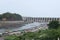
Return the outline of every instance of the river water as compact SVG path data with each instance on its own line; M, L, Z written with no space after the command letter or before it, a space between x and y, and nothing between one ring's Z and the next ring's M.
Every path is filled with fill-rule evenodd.
M41 24L42 23L35 22L34 23L26 24L25 25L21 27L16 27L12 28L8 27L10 28L2 28L0 29L0 33L3 33L7 31L15 31L27 29L34 27L40 26Z
M3 32L9 31L9 32L21 30L28 29L34 27L36 27L41 26L41 27L45 25L47 23L43 23L35 22L33 23L23 25L25 26L18 27L14 27L4 28L0 28L0 33L5 33ZM41 25L42 24L44 25Z

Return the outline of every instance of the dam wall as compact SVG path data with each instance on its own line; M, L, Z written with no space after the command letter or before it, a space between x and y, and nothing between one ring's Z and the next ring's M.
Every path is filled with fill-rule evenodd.
M52 17L53 18L49 17L23 17L23 20L28 23L36 22L43 23L47 23L47 24L51 21L59 21L60 24L60 18L56 18Z

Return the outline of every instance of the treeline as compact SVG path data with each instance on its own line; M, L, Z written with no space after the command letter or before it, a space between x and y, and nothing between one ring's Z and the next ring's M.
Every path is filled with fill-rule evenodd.
M15 21L22 20L22 16L18 14L14 13L7 12L5 13L0 14L0 21L4 20L7 21Z

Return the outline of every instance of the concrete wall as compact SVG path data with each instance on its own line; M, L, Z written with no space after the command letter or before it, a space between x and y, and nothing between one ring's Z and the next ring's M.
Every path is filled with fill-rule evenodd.
M41 22L39 23L47 22L48 23L53 20L55 21L59 21L60 23L60 18L53 18L45 17L47 18L41 17L23 17L23 20L27 22L27 23L34 22Z
M0 27L16 27L20 26L24 24L24 21L0 21Z

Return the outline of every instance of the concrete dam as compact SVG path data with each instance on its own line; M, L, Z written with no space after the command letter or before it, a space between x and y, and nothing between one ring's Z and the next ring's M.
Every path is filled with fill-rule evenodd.
M24 19L21 21L0 21L0 29L2 26L2 28L6 27L4 28L8 27L6 28L11 27L19 27L25 24L27 24L35 22L44 23L48 24L49 22L54 20L55 21L59 21L60 23L60 18L53 18L45 17L47 18L41 17L21 17Z

